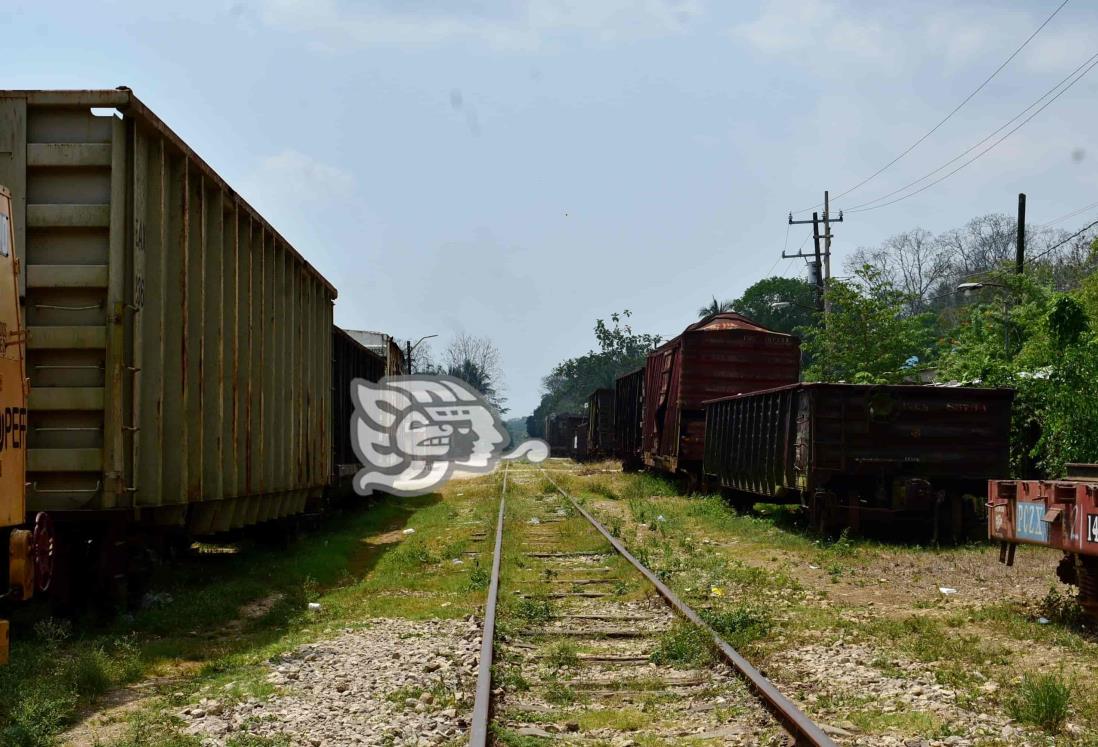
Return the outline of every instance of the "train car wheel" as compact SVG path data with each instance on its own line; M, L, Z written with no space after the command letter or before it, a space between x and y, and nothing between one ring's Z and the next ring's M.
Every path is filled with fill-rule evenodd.
M1091 620L1098 622L1098 557L1078 556L1076 567L1076 571L1079 589L1079 601L1080 605Z
M56 543L53 522L47 513L41 512L36 515L32 534L31 551L33 558L35 588L40 592L45 592L49 589L53 579L55 564Z

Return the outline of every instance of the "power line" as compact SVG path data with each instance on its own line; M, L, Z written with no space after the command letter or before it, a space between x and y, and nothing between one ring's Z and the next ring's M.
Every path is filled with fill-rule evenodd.
M1098 207L1098 202L1094 202L1086 206L1079 208L1061 216L1045 223L1039 225L1039 228L1045 228L1061 222Z
M1098 63L1098 52L1022 112L990 135L958 156L927 174L890 193L847 209L846 212L862 212L892 205L922 192L952 176L991 151L1019 129L1029 122L1090 72ZM1069 80L1072 76L1076 76L1066 86L1015 127L975 156L948 173L916 190L886 202L880 202L891 196L903 192L937 173L978 147L1004 128ZM1076 75L1081 68L1082 72Z
M1030 258L1030 262L1034 261L1046 255L1073 240L1092 228L1098 225L1098 220L1096 220L1074 234L1068 237L1038 254Z
M931 129L919 138L898 155L871 175L848 189L836 195L834 199L839 199L858 189L871 181L907 155L948 121L991 81L1036 37L1070 0L1064 0L1025 41L1017 48L975 89L970 93L951 111ZM820 207L823 203L819 203L811 207L795 211L799 213Z

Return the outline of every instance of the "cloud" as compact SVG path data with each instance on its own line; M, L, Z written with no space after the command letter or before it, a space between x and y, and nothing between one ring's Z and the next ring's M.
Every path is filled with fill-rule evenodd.
M770 0L754 20L733 27L732 36L746 42L757 51L767 54L779 54L812 50L856 56L865 59L881 60L890 56L890 47L883 43L887 36L879 24L843 11L837 4L823 0Z
M423 0L414 3L395 0L371 0L355 3L344 0L256 0L253 13L264 25L309 35L312 41L330 49L382 45L421 46L455 42L474 42L508 50L541 47L553 34L581 34L603 42L676 33L701 14L701 0L528 0L521 2L482 0L458 4L436 0ZM238 3L234 7L234 16L243 16Z

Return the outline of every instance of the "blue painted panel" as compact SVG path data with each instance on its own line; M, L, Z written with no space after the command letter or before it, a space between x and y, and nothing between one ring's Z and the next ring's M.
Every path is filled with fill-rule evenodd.
M1045 503L1037 502L1016 501L1015 525L1016 535L1019 539L1023 539L1035 542L1047 543L1049 538L1049 524L1043 521L1043 517L1046 511Z

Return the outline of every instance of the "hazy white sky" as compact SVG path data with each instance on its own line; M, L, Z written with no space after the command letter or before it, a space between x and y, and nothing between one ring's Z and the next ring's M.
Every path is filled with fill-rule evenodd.
M529 0L512 2L420 0L234 0L167 5L131 1L62 3L9 1L0 6L5 88L92 88L128 85L275 225L340 289L336 323L412 337L460 332L493 337L501 348L513 414L526 414L537 404L540 379L555 362L591 348L593 319L629 307L635 328L671 336L712 296L731 298L768 273L801 274L803 266L776 260L787 240L786 212L815 204L826 187L838 193L874 171L944 116L1038 26L1059 2L845 2L841 0L777 0L751 3L693 0ZM943 184L889 208L852 215L836 231L836 266L846 252L916 225L938 232L990 211L1013 212L1018 191L1028 192L1030 220L1038 224L1098 199L1098 70L996 149ZM1083 0L1074 0L981 94L914 153L836 208L890 191L948 160L1016 114L1098 50L1098 8ZM792 251L807 234L798 227L787 238ZM1063 226L1084 225L1098 210Z

